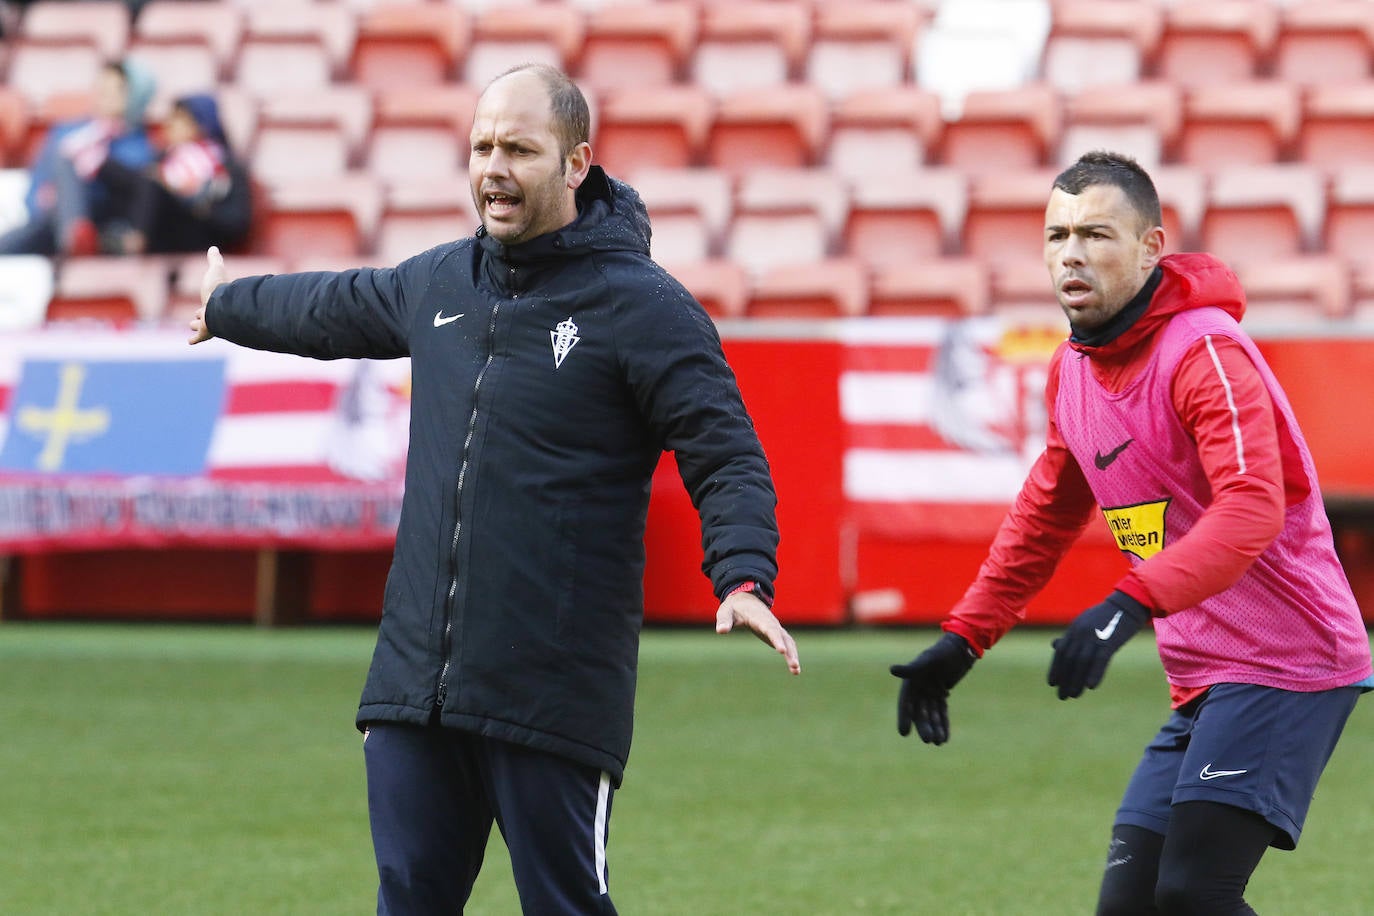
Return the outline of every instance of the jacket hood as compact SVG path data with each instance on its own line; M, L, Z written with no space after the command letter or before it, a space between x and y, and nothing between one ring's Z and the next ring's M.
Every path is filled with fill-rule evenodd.
M477 236L482 247L488 253L504 260L518 263L570 254L585 254L591 251L627 251L648 255L651 231L647 208L636 191L627 184L608 176L600 166L592 166L586 178L576 193L578 216L573 222L563 228L512 246L507 246L488 235L483 227L478 229Z
M157 90L156 78L152 70L136 58L125 58L118 64L125 80L125 107L124 116L127 127L133 130L142 129L147 109Z
M1175 314L1203 307L1219 307L1239 322L1244 315L1246 302L1242 286L1232 270L1212 254L1191 252L1166 255L1159 263L1162 277L1147 309L1131 327L1111 342L1095 347L1071 341L1070 346L1077 351L1087 353L1095 358L1108 358L1132 349L1141 341L1151 336Z
M228 145L217 103L214 97L208 94L191 94L175 100L174 107L184 110L196 124L203 136L223 146Z

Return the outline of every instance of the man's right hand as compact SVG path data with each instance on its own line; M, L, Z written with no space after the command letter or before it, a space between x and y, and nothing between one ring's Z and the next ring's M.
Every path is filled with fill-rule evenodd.
M222 255L217 247L211 246L207 251L207 269L203 278L200 291L202 302L189 324L192 335L188 340L188 344L196 344L210 339L214 336L208 328L205 317L206 306L211 295L217 287L227 281L227 275Z
M922 742L938 745L945 743L949 737L947 699L949 692L971 668L977 656L967 641L957 634L946 632L938 641L908 664L890 666L890 673L903 680L898 703L898 731L903 736L909 735L913 724Z

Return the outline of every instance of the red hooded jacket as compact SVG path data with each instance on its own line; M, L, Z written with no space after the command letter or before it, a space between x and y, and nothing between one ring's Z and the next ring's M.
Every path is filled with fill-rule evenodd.
M1172 380L1172 408L1198 445L1198 458L1212 487L1212 502L1194 527L1183 537L1125 574L1116 585L1161 616L1187 608L1235 583L1282 529L1285 506L1302 500L1308 494L1294 455L1284 455L1271 399L1253 363L1237 343L1218 340L1215 364L1200 342L1180 362ZM978 575L942 627L966 638L980 655L1023 618L1026 603L1045 586L1060 560L1091 519L1096 502L1079 467L1059 433L1055 417L1060 362L1074 350L1090 360L1095 378L1111 391L1121 391L1149 360L1159 332L1174 313L1216 305L1240 321L1245 309L1244 293L1233 272L1209 254L1174 254L1161 259L1162 279L1145 313L1118 338L1098 348L1065 341L1051 359L1046 396L1049 421L1046 448L1034 464L996 536ZM1244 444L1244 473L1238 450ZM1189 698L1175 695L1176 705Z

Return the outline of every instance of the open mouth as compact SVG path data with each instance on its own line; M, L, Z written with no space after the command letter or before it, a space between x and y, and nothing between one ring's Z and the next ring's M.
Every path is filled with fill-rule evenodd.
M497 217L508 214L518 207L521 202L520 198L501 192L489 192L484 195L485 208L489 214Z
M1077 278L1071 278L1061 282L1059 289L1062 296L1069 299L1081 299L1092 293L1092 286L1085 281Z

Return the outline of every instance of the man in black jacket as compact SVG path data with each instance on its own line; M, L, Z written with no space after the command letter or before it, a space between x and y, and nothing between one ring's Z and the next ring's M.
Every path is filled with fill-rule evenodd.
M642 604L643 540L651 477L663 449L672 450L703 527L704 567L718 597L717 632L745 625L800 671L795 643L769 609L776 566L775 496L766 460L711 321L683 287L648 258L648 214L634 191L591 164L587 103L571 80L553 68L526 65L493 80L479 99L472 131L469 178L482 225L475 236L437 247L390 268L246 278L226 284L222 258L212 248L191 343L217 336L250 347L325 358L410 356L413 376L410 438L404 500L377 646L361 700L373 838L380 873L379 914L459 912L477 875L493 818L505 837L524 910L539 913L614 913L606 887L605 837L612 793L621 780L630 744Z

